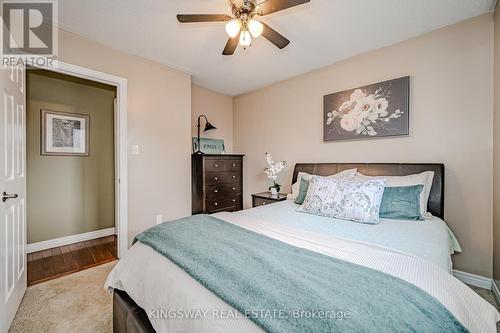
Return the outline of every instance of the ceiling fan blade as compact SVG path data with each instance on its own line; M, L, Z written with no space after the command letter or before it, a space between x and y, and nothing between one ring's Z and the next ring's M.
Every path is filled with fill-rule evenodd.
M232 20L231 16L224 14L178 14L177 17L178 21L182 23L188 23L209 22L223 22Z
M286 9L300 5L310 2L310 0L267 0L262 2L258 5L256 10L257 14L262 16L266 15Z
M240 36L241 32L238 36L229 39L223 51L223 55L228 56L233 55L239 43Z
M282 49L289 45L290 41L286 38L263 22L260 22L263 24L264 28L262 35L264 37L267 39L279 48Z

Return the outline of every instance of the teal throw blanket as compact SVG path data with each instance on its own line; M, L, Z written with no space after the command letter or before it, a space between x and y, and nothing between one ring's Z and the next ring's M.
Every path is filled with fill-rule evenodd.
M176 264L209 290L267 332L467 332L466 328L437 300L422 290L402 280L381 272L287 244L206 215L197 215L158 225L138 235L134 241L139 241L149 246Z

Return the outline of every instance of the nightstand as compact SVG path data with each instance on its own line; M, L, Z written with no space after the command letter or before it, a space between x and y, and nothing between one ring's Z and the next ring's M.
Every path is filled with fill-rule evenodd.
M253 207L256 207L266 205L286 200L287 196L287 195L283 194L279 194L274 196L269 192L262 192L264 193L260 193L252 194L252 201Z

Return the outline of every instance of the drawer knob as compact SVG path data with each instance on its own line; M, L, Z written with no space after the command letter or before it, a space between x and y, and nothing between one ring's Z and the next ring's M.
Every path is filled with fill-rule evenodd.
M215 193L219 193L218 192L217 188L216 190L214 190Z
M216 206L218 206L218 203L216 202L213 204Z
M214 167L217 168L218 168L218 164L214 164Z
M263 202L262 205L266 205L266 202Z
M234 187L231 189L234 191L237 189Z
M219 177L214 177L214 181L215 179L217 182L218 178Z
M232 202L236 202L236 200L234 199L232 199Z
M236 164L234 163L231 165L234 167L236 167Z
M231 177L234 179L237 177L234 175Z

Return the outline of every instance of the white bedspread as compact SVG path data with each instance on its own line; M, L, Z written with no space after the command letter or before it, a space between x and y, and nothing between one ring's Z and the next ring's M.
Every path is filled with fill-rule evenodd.
M500 316L496 309L484 300L468 287L431 261L399 250L379 246L366 242L351 240L323 233L319 233L250 216L248 212L238 213L220 213L215 216L228 222L290 244L378 270L402 279L419 287L437 299L467 328L472 332L496 332L496 322L500 320ZM200 310L204 312L203 319L171 319L150 317L153 326L157 332L262 332L250 319L243 318L231 319L223 318L224 314L235 313L235 310L221 300L169 260L144 244L136 243L116 266L108 277L104 287L124 290L149 314L157 315L160 310L181 310L181 314L188 310Z
M309 231L325 235L336 236L342 238L361 241L380 246L398 250L421 257L432 262L451 273L452 267L451 254L461 251L460 245L453 234L444 221L429 214L425 221L411 221L388 219L382 219L378 225L372 225L313 215L296 211L298 206L291 199L278 203L246 210L234 214L241 215L290 227L305 231Z

